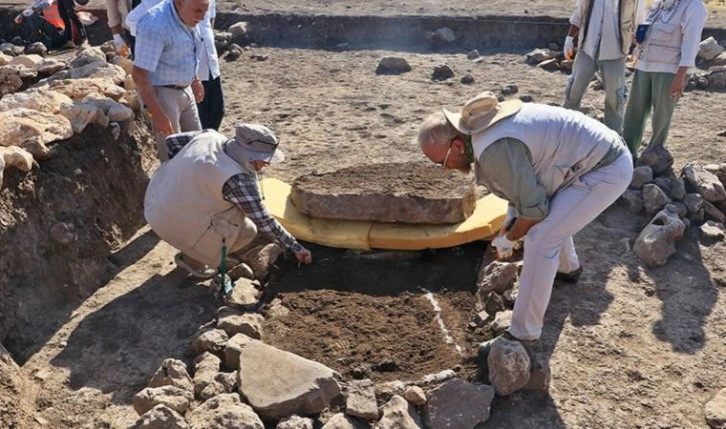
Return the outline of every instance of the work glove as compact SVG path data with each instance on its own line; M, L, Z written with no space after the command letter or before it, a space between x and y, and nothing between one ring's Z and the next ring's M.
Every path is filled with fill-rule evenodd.
M506 233L500 233L490 244L497 249L497 255L498 259L504 259L512 256L516 242L510 240L506 237Z
M572 36L567 36L564 43L564 49L563 47L564 55L566 60L570 60L574 57L575 51L574 44L574 40Z
M114 34L113 37L113 41L117 52L120 54L125 51L129 49L126 43L120 34Z

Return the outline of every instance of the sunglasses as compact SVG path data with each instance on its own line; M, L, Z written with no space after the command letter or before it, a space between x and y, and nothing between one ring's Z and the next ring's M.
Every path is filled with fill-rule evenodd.
M246 145L255 151L262 152L274 152L279 143L275 143L258 139L257 139L246 142Z

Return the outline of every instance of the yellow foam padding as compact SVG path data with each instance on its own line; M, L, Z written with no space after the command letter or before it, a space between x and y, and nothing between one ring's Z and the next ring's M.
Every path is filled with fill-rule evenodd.
M366 221L335 220L312 218L297 211L290 196L291 185L274 178L263 178L262 185L267 209L292 235L301 240L337 248L360 249L371 249L420 250L430 248L442 248L451 247L477 240L488 239L497 233L505 217L507 209L507 202L493 195L488 195L478 200L474 213L463 222L451 225L400 224L377 223Z

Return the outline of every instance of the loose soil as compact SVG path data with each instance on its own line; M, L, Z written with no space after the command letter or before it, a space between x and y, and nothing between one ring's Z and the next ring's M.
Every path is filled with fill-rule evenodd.
M549 392L521 392L495 400L487 427L706 428L702 406L726 384L723 358L726 354L726 244L701 245L694 230L689 232L665 267L653 270L642 267L629 249L647 219L613 207L574 238L586 272L578 284L555 286L542 339L550 358L553 380ZM300 175L385 162L428 162L411 141L423 116L439 108L458 106L474 93L516 83L520 91L513 97L528 95L538 102L560 104L567 76L525 65L521 53L484 52L485 60L474 64L463 54L432 54L367 50L339 52L261 47L246 51L238 61L222 63L222 78L227 100L227 114L221 131L231 135L235 122L258 122L272 127L280 137L288 160L263 173L290 182ZM266 303L277 297L292 313L267 319L266 342L330 366L348 379L370 377L378 383L393 380L415 380L428 373L454 367L465 380L479 380L473 358L476 343L492 333L467 327L475 306L473 294L475 267L486 246L478 242L468 246L401 259L372 259L363 254L313 247L315 264L298 268L291 260L282 261L265 292ZM189 340L198 327L212 320L217 304L205 290L172 265L174 250L143 228L108 258L114 263L111 279L91 294L69 301L62 316L10 347L29 383L18 409L9 408L4 417L28 415L33 419L8 427L97 428L129 428L136 419L130 399L166 357L190 361ZM726 161L726 138L723 134L725 93L696 91L685 94L676 109L668 147L675 155L677 169L687 162L709 163ZM399 76L378 76L374 72L379 58L399 54L407 59L414 70ZM454 342L446 344L421 287L434 293ZM445 61L457 72L449 82L431 82L432 67ZM593 116L601 116L603 92L590 90L583 105ZM37 243L16 243L24 252L49 239L38 233ZM107 190L96 190L91 179L83 188L89 198ZM458 79L467 72L475 78L475 85L462 85ZM153 143L149 141L140 151L148 162ZM92 226L92 215L70 213ZM2 192L16 194L6 187L23 182L12 177ZM41 163L41 171L55 171L50 163ZM74 172L72 158L62 167ZM100 150L98 141L88 141L89 147ZM62 259L62 249L49 256ZM1 398L11 404L16 395ZM103 221L99 230L112 229ZM119 155L112 164L126 162Z

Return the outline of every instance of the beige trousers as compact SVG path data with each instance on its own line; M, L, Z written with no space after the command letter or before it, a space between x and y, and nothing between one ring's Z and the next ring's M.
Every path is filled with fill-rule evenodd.
M154 92L157 99L163 110L170 119L173 129L173 133L201 130L201 125L196 102L190 85L185 90L162 87L153 87ZM154 132L157 149L157 154L161 162L168 160L168 151L165 140L168 135Z

